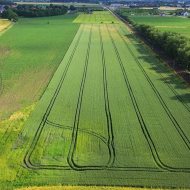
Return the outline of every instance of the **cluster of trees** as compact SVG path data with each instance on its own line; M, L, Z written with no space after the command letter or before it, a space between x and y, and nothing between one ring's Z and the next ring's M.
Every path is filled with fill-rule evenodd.
M169 58L173 60L175 64L176 64L182 68L186 69L190 71L190 39L183 36L177 33L171 32L162 32L158 30L151 26L145 25L134 25L135 29L138 33L141 36L150 44L155 48L163 52Z
M27 17L37 17L52 16L61 15L65 14L68 10L68 7L61 5L63 6L55 6L51 4L49 5L51 6L47 6L31 5L19 5L13 8L10 6L5 6L5 10L3 12L0 16L3 18L10 19L8 20L15 21L15 23L18 19L18 16Z
M184 14L186 12L190 14L190 11L187 9L178 9L174 11L174 14L178 16L180 16Z
M69 10L72 11L76 11L77 9L74 5L70 5Z
M131 24L134 28L136 32L152 46L156 49L160 51L166 56L170 59L173 60L174 64L178 65L180 67L189 71L190 71L190 39L177 33L171 32L162 32L152 26L146 25L143 24L139 25L130 20L127 16L123 15L118 15L120 16Z
M120 17L126 21L130 24L134 26L135 24L135 22L129 18L127 14L124 14L126 13L119 10L118 9L115 13Z
M18 20L18 16L12 9L7 6L5 6L5 9L1 15L2 18L8 19L15 22Z
M18 16L29 17L38 17L51 16L62 15L66 13L68 9L67 7L62 5L63 6L57 6L50 4L50 6L46 6L32 5L19 5L14 9L13 10Z

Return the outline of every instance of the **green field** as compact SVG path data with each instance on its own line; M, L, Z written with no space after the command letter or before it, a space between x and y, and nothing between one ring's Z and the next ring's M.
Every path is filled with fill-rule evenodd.
M15 127L1 130L0 164L0 189L10 189L14 187L50 185L92 185L162 187L190 187L190 108L190 89L184 81L155 57L153 53L142 44L140 40L135 37L124 24L118 21L115 25L109 21L117 19L108 12L104 14L103 23L95 16L102 12L97 12L92 15L86 15L83 21L80 14L77 20L82 23L69 48L42 97L23 128L23 123L19 129ZM31 108L22 111L27 115Z
M9 116L12 112L29 105L38 100L59 64L67 50L72 40L76 33L79 26L78 24L74 24L71 22L75 19L76 15L65 16L61 16L32 19L33 18L20 18L18 23L14 24L14 26L0 37L0 75L1 73L0 82L0 120Z
M113 23L111 24L116 23L118 23L118 20L109 13L111 12L105 11L95 11L91 14L80 14L74 21L74 23L84 23L89 24L87 23L92 24L92 23L96 24L101 23L106 23L108 24Z
M130 16L130 18L134 21L139 24L145 24L149 25L154 26L158 29L162 31L167 31L176 32L181 34L187 37L190 37L190 19L188 18L181 17L167 16L163 17L159 16Z

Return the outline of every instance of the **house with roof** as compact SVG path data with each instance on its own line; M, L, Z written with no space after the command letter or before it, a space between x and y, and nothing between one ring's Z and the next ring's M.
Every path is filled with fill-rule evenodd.
M182 16L188 17L190 15L189 12L186 11L182 13Z

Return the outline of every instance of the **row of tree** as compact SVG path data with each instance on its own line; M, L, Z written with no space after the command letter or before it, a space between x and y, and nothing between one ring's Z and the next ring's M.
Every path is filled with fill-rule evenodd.
M20 5L16 7L13 11L19 16L26 17L38 17L51 16L62 15L66 13L68 9L67 7L62 5L63 6L57 6L50 4L50 6L46 6L30 5Z
M189 71L190 71L190 39L178 33L170 32L162 32L152 26L141 24L137 24L132 21L127 16L119 15L123 18L129 22L134 28L136 32L152 46L156 49L160 51L166 56L170 59L174 61L172 62L180 67Z
M182 68L186 69L190 71L190 39L183 36L177 33L171 32L162 32L158 30L151 26L145 25L135 25L135 29L138 33L141 36L150 44L155 48L163 52L169 58L173 60L175 64L176 64Z
M8 19L15 22L18 20L18 15L10 8L6 6L5 10L3 12L0 16L3 18Z
M15 7L9 6L5 6L5 10L3 12L0 16L3 18L4 18L8 19L12 21L16 21L18 20L18 16L27 17L39 17L52 16L61 15L65 14L68 10L68 7L62 5L60 6L56 6L51 4L47 6L31 5L19 5Z

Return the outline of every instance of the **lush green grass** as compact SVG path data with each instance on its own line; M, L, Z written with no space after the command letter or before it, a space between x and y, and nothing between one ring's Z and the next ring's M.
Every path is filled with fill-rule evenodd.
M117 24L82 24L79 30L41 99L21 132L6 145L6 137L1 141L9 154L2 158L2 173L0 179L0 189L25 186L58 185L91 185L169 187L190 187L190 153L188 140L190 136L190 90L183 81L164 65L137 39L132 35L123 23ZM8 134L12 132L10 127Z
M73 21L76 23L95 23L93 24L98 23L118 23L118 20L114 17L112 16L110 12L106 11L93 11L93 13L92 14L88 14L84 13L85 14L81 14Z
M169 16L164 17L158 16L131 16L131 19L137 23L140 24L145 24L149 25L154 26L160 30L163 31L167 31L176 32L181 34L187 37L190 37L190 19L188 18L179 17Z
M71 23L76 15L68 15L64 16L48 17L44 18L28 19L20 18L18 23L17 23L9 30L0 37L0 65L2 82L0 89L1 93L0 102L0 119L10 115L13 111L31 104L31 103L39 98L51 77L61 61L78 29L79 25Z

